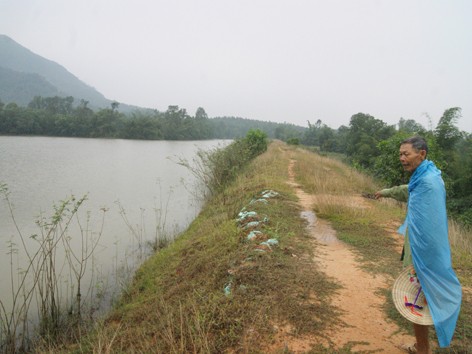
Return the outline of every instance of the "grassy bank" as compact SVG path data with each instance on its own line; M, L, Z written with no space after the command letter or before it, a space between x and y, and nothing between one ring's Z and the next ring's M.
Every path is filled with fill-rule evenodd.
M320 271L312 259L317 250L307 233L293 189L287 184L289 160L294 158L296 178L306 192L317 195L315 210L319 216L330 220L338 232L338 237L351 245L367 269L393 277L400 269L398 243L391 234L404 215L404 207L396 203L375 201L361 197L361 193L376 191L373 181L338 162L279 142L272 142L267 151L250 163L229 187L212 198L189 228L176 241L147 260L137 273L132 285L127 289L108 317L90 334L72 346L47 349L53 352L174 353L191 352L216 353L229 352L242 353L289 352L284 343L279 341L280 333L288 334L294 338L310 338L311 353L334 353L325 334L328 329L339 324L338 312L329 302L337 286ZM471 293L465 300L452 353L471 346ZM461 252L461 269L459 273L463 284L470 284L471 261ZM396 316L391 303L386 303L385 310L406 330L411 329L409 325ZM251 231L260 231L252 240L247 239ZM265 191L276 191L264 198Z
M92 336L85 338L71 349L80 352L102 351L121 352L156 352L167 353L190 352L263 352L272 345L279 329L283 328L296 335L307 333L321 333L336 318L334 309L326 305L331 291L335 286L311 263L312 252L292 189L287 185L288 155L282 143L272 143L268 151L252 162L228 189L211 200L185 233L172 244L149 259L138 271L134 281L110 315ZM247 222L256 220L265 221L255 228L261 232L253 242L247 239L250 229L244 227ZM243 222L237 223L238 213L243 209L256 212L257 216ZM278 195L250 204L252 200L261 199L264 190L275 190ZM277 239L278 245L268 246L259 244L268 239Z

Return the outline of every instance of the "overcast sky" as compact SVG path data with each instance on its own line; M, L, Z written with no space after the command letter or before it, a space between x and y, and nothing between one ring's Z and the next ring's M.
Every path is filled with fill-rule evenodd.
M203 107L209 116L233 116L277 122L288 122L304 126L319 119L332 128L348 125L352 115L360 112L369 114L390 124L396 124L400 118L413 119L427 127L435 127L446 108L462 107L462 117L457 125L464 130L472 133L472 1L460 0L240 0L0 0L0 31L34 52L63 66L80 79L113 100L163 111L170 105L179 105L193 115L198 107Z

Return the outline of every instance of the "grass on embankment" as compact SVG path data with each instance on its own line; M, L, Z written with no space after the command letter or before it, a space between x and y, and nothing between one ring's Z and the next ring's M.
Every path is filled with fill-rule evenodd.
M312 333L321 335L326 328L336 322L336 310L328 305L329 298L336 286L318 271L312 259L312 247L292 189L287 185L288 161L287 146L279 142L273 142L267 151L251 163L231 186L225 190L224 197L218 196L211 200L192 224L175 242L149 259L138 271L132 284L103 324L93 334L74 346L75 352L150 352L167 353L200 352L216 353L227 352L265 352L269 347L282 352L285 347L277 347L273 342L282 328L294 335ZM260 219L267 217L268 221L258 229L265 235L258 241L247 241L248 230L238 227L236 219L244 207L249 211L256 211ZM269 203L258 202L250 204L251 200L262 197L260 192L268 189L276 191L280 195L267 199ZM269 251L259 243L265 238L276 238L280 244Z
M336 160L306 153L298 154L295 172L298 182L303 185L304 190L317 195L317 202L314 208L318 217L328 219L336 231L338 238L351 245L358 255L365 269L383 274L390 278L392 282L401 269L399 245L392 236L396 229L403 221L406 210L405 205L391 200L384 200L378 201L359 197L364 193L372 194L380 187L368 177L359 173ZM452 246L452 253L453 265L464 289L463 300L461 311L452 345L449 349L436 350L440 353L465 353L472 345L472 295L471 291L472 279L472 233L462 229L450 221L450 239ZM403 328L411 331L411 324L402 318L395 309L388 289L384 294L388 300L385 309L389 316ZM430 337L435 340L434 332Z
M277 345L277 334L282 329L295 336L322 337L325 330L338 323L338 314L329 299L336 287L313 263L312 252L317 252L306 232L294 192L287 183L289 158L295 159L296 181L303 186L304 191L318 195L315 210L318 216L330 220L338 232L338 237L351 245L367 269L393 278L401 268L398 243L394 241L391 234L401 222L405 211L400 204L384 201L376 201L359 197L362 192L373 192L378 188L373 181L337 161L274 141L266 153L256 158L224 192L224 196L217 196L209 202L189 228L172 244L150 258L138 271L132 284L107 318L92 335L86 337L67 351L128 353L133 352L173 353L192 352L214 353L229 352L254 353L271 351L280 353L285 352L283 345ZM270 252L258 252L259 242L247 240L248 231L238 227L236 220L238 214L245 206L247 211L256 211L260 218L267 217L269 221L258 229L269 238L276 238L280 244ZM471 295L464 302L453 351L471 346ZM269 189L279 192L279 196L268 199L268 203L249 204L252 199L259 198L261 191ZM461 282L470 284L471 265L466 256L462 256ZM404 328L409 330L411 326L399 317L390 299L384 310ZM315 343L311 353L333 353L333 349ZM224 289L230 284L229 295ZM350 352L345 347L342 352Z

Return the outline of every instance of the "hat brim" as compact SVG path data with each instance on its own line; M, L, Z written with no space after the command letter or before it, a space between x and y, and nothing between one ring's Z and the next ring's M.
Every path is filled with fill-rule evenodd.
M400 314L408 320L416 324L425 325L432 325L433 323L432 317L423 292L422 290L418 296L419 286L410 280L412 274L414 274L414 268L410 266L404 269L397 278L394 283L392 291L393 302ZM412 306L407 306L406 303L414 303L422 307L422 309L416 308Z

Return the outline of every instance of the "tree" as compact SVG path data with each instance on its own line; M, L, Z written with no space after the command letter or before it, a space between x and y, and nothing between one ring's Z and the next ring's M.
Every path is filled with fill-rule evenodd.
M320 149L322 151L336 151L336 143L335 134L334 130L329 127L325 124L323 124L321 128L319 130L319 139L318 137Z
M305 133L303 142L307 145L312 146L320 146L319 137L320 131L322 124L322 122L319 118L314 125L309 121L307 121L308 126L308 130Z
M47 113L54 114L62 114L66 115L71 114L73 110L73 106L74 98L71 96L65 97L61 97L57 96L44 98L40 96L35 96L28 105L28 108L40 110L45 110L49 112Z
M347 138L347 142L346 153L353 163L363 168L369 168L373 167L375 158L380 154L378 147L378 143L391 137L395 132L395 128L392 126L388 126L386 123L367 114L359 113L352 116L350 122L350 129Z
M82 99L79 104L74 110L70 118L71 122L72 136L83 137L87 137L91 136L92 132L94 118L94 114L93 110L88 107L89 101Z
M403 131L399 131L389 139L379 142L378 147L380 153L376 158L374 164L374 176L385 182L387 187L408 183L408 176L403 172L403 168L399 159L399 148L401 142L410 136L410 133Z
M148 116L139 114L139 113L135 111L129 119L125 120L123 124L123 128L121 131L121 137L125 139L143 139L147 140L160 139L162 138L159 128L158 120Z
M426 131L424 127L423 126L412 119L408 119L400 118L398 125L398 130L406 133L410 133L412 135L417 134L421 135L421 133Z
M461 116L461 108L457 107L453 107L446 110L440 120L434 132L439 146L446 151L451 151L454 147L461 137L460 131L456 125L457 122Z
M0 119L0 133L7 134L13 134L15 135L20 133L17 130L17 121L21 114L21 108L15 103L9 103L4 106L1 112Z
M282 124L278 124L274 131L274 137L277 139L288 142L289 141L299 141L299 140L301 136L300 131L297 130L295 126L291 124L284 123Z
M191 133L191 127L184 125L185 121L188 117L187 113L185 109L181 109L176 105L170 105L164 115L162 126L162 130L164 139L173 140L181 140L188 139Z
M399 149L402 141L412 136L409 132L399 131L397 133L388 139L379 142L378 146L379 154L375 159L373 173L374 171L374 176L384 181L387 186L391 186L408 183L410 176L404 171L399 159ZM421 136L426 140L428 147L428 151L427 158L435 163L438 168L443 169L445 163L444 156L441 150L437 145L435 137L430 133L425 133ZM443 176L447 184L448 182L447 176Z
M116 111L117 110L119 106L119 102L113 101L111 104L111 109L112 111Z
M346 125L341 125L336 131L335 138L336 144L336 148L335 152L342 153L347 155L347 144L348 146L347 139L350 131L349 127L345 126Z
M204 120L208 119L208 116L204 109L201 107L200 107L196 110L195 117L198 120Z
M468 225L472 225L472 134L463 133L465 134L463 136L456 145L456 157L454 163L450 165L452 181L451 192L448 196L449 203L448 204L450 210L457 219Z
M113 107L99 110L94 116L94 121L92 133L92 137L102 137L111 138L116 137L119 127L120 121L118 112Z
M207 114L203 108L199 107L195 114L195 119L193 123L194 126L192 130L194 134L193 137L196 139L207 139L213 137L213 130L211 125Z

